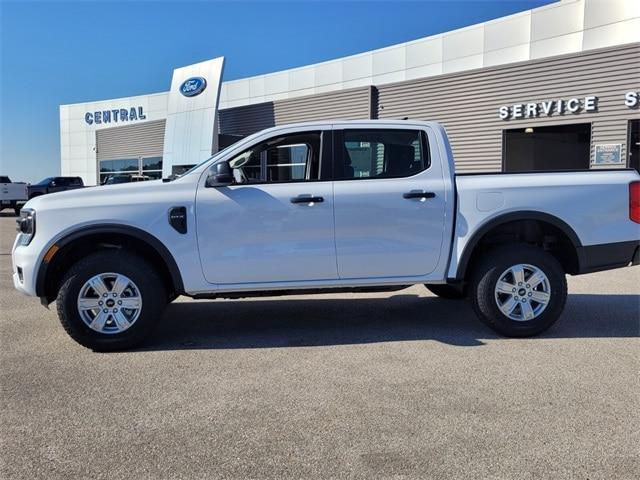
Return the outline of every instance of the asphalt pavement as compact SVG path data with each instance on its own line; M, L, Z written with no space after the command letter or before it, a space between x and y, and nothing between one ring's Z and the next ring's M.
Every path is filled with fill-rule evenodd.
M420 286L385 294L340 294L244 300L193 301L182 298L169 306L154 335L143 348L130 352L96 354L74 343L62 329L53 310L45 310L36 299L22 296L12 288L10 250L15 231L14 218L5 210L0 221L0 479L203 479L207 478L254 479L375 479L475 478L488 479L633 479L640 473L640 267L568 278L570 294L564 315L549 332L531 339L503 339L479 323L466 302L440 300Z

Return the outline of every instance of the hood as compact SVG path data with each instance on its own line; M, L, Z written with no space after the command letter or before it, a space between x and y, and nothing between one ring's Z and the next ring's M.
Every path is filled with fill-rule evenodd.
M163 183L161 179L151 181L109 185L88 187L70 190L38 196L28 201L25 205L26 208L32 208L36 210L43 210L63 208L84 207L89 207L93 205L98 205L102 206L111 204L128 203L135 203L138 198L148 197L150 193L158 192L159 195L165 185L170 185L170 183Z

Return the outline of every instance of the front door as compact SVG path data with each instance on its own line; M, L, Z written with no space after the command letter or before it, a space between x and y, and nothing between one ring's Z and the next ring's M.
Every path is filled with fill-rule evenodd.
M439 161L431 162L427 131L386 128L365 129L349 129L335 133L336 139L334 146L336 179L334 189L336 244L339 279L352 279L424 276L434 271L438 264L443 246L446 202L444 175Z
M319 131L306 131L275 137L253 146L229 160L235 180L233 185L214 188L199 187L196 202L198 243L203 271L207 281L222 286L243 284L249 288L253 284L337 279L334 237L333 208L333 193L330 179L323 180L322 169L331 156L324 146L323 133Z

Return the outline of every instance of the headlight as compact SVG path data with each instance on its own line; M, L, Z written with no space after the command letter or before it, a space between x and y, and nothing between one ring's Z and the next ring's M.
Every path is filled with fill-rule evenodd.
M36 225L35 212L33 209L25 208L21 210L19 219L16 220L17 224L17 230L19 233L19 245L28 245L31 241L35 234L36 230Z

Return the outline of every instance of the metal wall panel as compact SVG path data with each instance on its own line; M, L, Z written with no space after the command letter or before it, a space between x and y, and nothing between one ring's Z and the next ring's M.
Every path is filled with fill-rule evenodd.
M372 86L299 97L292 99L288 99L220 110L220 134L236 134L247 135L272 126L308 121L358 119L367 119L371 117L371 98Z
M273 101L251 105L219 110L219 128L221 134L248 135L275 125L274 108Z
M358 88L279 101L274 102L274 108L276 125L307 121L312 117L315 120L337 120L368 119L370 114L370 93L371 87Z
M458 172L500 171L502 162L502 132L506 129L577 123L592 123L592 146L597 143L622 143L626 152L627 121L638 116L638 111L624 106L624 92L640 89L640 44L635 44L497 67L378 86L378 118L384 118L434 120L443 123L450 136ZM534 117L506 121L499 118L499 106L559 99L579 98L594 94L598 99L598 112Z
M96 150L98 160L121 159L158 156L163 156L164 137L165 129L165 120L154 121L100 130L96 130Z
M627 121L638 116L638 111L627 108L624 104L624 92L640 89L640 43L616 47L452 74L443 75L373 87L366 87L220 110L221 133L249 134L271 126L295 122L332 119L405 118L440 121L448 129L458 172L500 171L502 164L502 133L507 129L577 123L592 123L592 156L595 143L621 143L626 152ZM590 95L598 96L598 112L544 116L505 121L499 118L499 106L561 99L582 98Z

